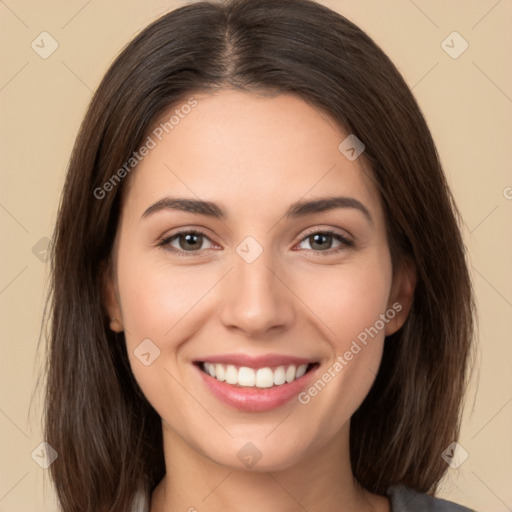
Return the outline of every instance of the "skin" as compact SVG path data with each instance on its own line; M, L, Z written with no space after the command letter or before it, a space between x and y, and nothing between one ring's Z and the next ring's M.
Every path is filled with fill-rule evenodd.
M412 265L403 265L393 272L383 211L377 190L362 169L362 157L350 162L337 148L347 136L330 117L294 95L263 96L225 89L213 94L196 94L198 105L152 149L129 178L114 247L112 271L105 280L104 298L113 331L124 331L132 370L143 392L162 419L167 474L152 494L151 512L241 510L248 512L263 510L339 512L341 502L345 511L390 511L389 499L363 490L353 478L349 455L350 419L371 388L381 360L385 337L401 327L410 309L416 278ZM346 352L360 333L372 325L397 301L403 308L307 405L294 400L269 412L241 412L221 402L207 389L192 362L206 355L231 353L295 355L319 362L318 377ZM334 195L353 197L365 205L373 222L356 208L339 208L289 220L282 215L292 202ZM225 207L229 218L222 220L184 211L164 210L142 217L148 206L169 195L212 201ZM157 244L182 228L200 230L206 234L189 249L186 240L177 238L170 245L185 252L183 258ZM248 235L261 245L263 253L249 265L235 250ZM133 352L147 337L161 350L159 357L145 367ZM355 245L345 247L335 238L327 239L320 248L309 235L328 229L349 237ZM245 467L236 454L250 441L263 456L252 468Z

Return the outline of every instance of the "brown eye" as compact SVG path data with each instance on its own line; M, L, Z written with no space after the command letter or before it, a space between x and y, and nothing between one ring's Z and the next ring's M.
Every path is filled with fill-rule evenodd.
M185 234L181 234L176 237L179 242L180 249L185 250L191 249L192 250L197 250L201 248L203 240L202 235L193 233L187 233Z
M309 244L311 249L315 252L328 252L330 254L335 253L341 250L345 249L354 245L353 241L338 233L331 231L317 231L307 235L300 243L304 243L306 240ZM332 245L334 241L339 241L338 245L332 250Z
M184 253L191 253L193 254L197 251L204 249L203 245L206 239L211 242L205 234L199 231L190 230L186 231L181 231L163 239L161 241L158 245L169 251L175 252L180 255ZM177 246L173 245L177 242Z

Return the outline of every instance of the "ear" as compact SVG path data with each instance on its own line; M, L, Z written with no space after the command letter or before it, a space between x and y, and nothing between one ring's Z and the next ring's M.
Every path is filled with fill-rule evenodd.
M388 302L388 307L396 312L395 316L391 321L386 324L385 333L386 336L393 334L401 328L405 322L412 306L417 279L416 270L415 266L411 258L405 257L401 261L394 275L392 286Z
M102 286L102 301L104 309L110 320L110 328L115 332L122 332L124 328L122 319L117 282L114 277L114 269L110 258L109 261L104 263L102 266L101 274Z

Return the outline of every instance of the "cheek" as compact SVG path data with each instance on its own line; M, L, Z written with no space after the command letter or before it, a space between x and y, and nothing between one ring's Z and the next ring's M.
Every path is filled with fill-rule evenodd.
M177 362L181 347L201 328L201 301L207 302L207 292L215 285L216 275L200 274L192 268L178 267L162 264L162 260L126 255L118 261L119 289L127 350L133 374L146 397L161 416L165 416L165 411L185 408L187 395L177 382L183 380L182 370L186 371Z
M354 260L354 264L340 265L336 267L316 267L309 270L307 280L300 279L299 295L317 316L323 325L323 331L338 354L346 351L353 340L370 328L379 320L381 314L385 313L391 285L391 263L389 258L376 256Z
M224 272L219 268L168 264L159 254L155 259L125 253L124 257L118 260L118 273L123 319L129 352L132 358L134 349L145 339L152 339L162 351L171 352L201 327L200 316L207 311L213 312L211 300L219 300L219 292L210 293ZM302 310L306 321L315 322L336 353L340 354L348 350L352 341L374 325L386 308L391 281L391 262L382 252L372 251L362 257L352 259L340 265L308 264L302 268L288 269L283 275L294 292L288 299L286 292L281 299L293 301L297 310Z
M381 315L385 315L388 310L387 304L391 283L391 261L382 255L365 261L360 260L352 265L339 266L337 270L330 268L316 271L310 275L308 281L317 284L313 287L302 289L304 300L319 318L317 325L322 329L325 340L332 354L331 362L326 365L311 386L300 395L299 400L309 412L309 418L316 418L311 424L311 435L323 425L326 435L336 435L342 425L346 423L361 404L371 388L379 368L384 346L385 330Z
M119 262L118 273L123 317L130 344L137 343L138 338L153 338L161 343L163 339L171 341L175 338L171 333L177 325L181 329L189 320L189 314L207 292L213 286L215 276L208 276L203 273L201 279L193 267L173 267L159 261L152 261L141 257L131 261L127 257L124 262Z
M164 354L169 352L175 339L172 332L185 323L179 321L183 319L201 294L187 272L180 272L163 265L162 261L141 252L125 250L119 253L117 270L122 313L127 349L133 371L138 381L146 379L151 375L155 378L156 372L149 372L140 359L140 352L144 346L143 354L150 353L151 364L151 368L163 367ZM123 247L130 247L129 242Z

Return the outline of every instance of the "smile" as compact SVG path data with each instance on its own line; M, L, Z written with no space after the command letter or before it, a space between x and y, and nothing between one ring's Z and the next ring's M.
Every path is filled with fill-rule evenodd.
M300 378L314 367L316 363L303 364L299 365L281 365L273 368L271 367L251 368L246 366L238 366L227 364L204 362L200 362L199 366L201 370L217 380L237 387L269 388L290 383Z

